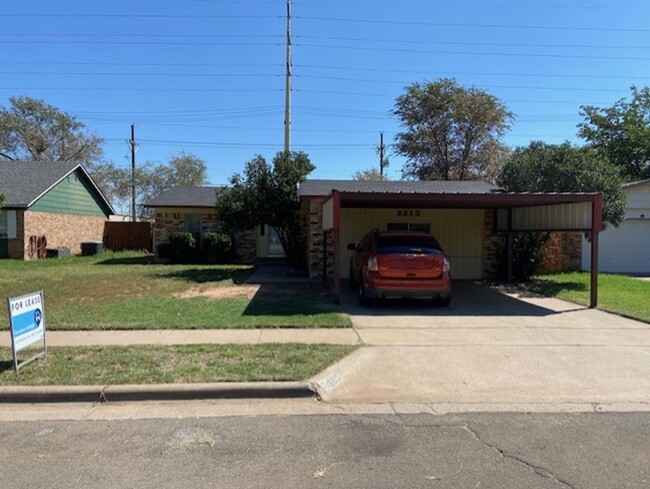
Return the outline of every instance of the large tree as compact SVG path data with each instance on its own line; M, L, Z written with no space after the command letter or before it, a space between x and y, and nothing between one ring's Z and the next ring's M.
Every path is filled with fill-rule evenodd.
M638 180L650 178L650 90L647 86L641 89L631 86L631 100L623 99L616 102L610 107L583 106L580 111L585 120L579 126L579 135L586 140L603 155L607 157L622 169L623 175L626 180Z
M622 181L618 168L591 148L576 147L567 142L558 146L541 142L531 142L529 146L516 148L501 171L498 182L501 187L514 192L599 192L603 194L603 217L605 222L617 226L624 217L626 198L622 188ZM543 244L549 238L549 233L524 232L526 233L515 233L513 241L513 275L516 281L527 281L536 272L541 259L540 252ZM506 254L504 249L502 258L505 269Z
M270 165L262 156L257 156L245 164L244 174L234 174L231 178L231 186L218 194L216 201L217 213L226 228L230 230L245 230L264 225L270 225L277 233L290 266L300 268L306 264L306 232L300 217L300 203L298 195L298 186L315 168L306 154L301 152L278 152Z
M85 125L75 117L42 100L24 96L9 97L9 107L0 107L0 159L11 160L65 161L78 160L88 163L98 162L103 156L102 139L94 134L86 130Z
M607 223L617 226L624 218L626 203L626 198L622 188L622 180L618 168L593 149L576 147L567 142L558 146L538 141L526 147L516 148L503 168L498 181L499 185L510 191L517 192L599 192L603 194L603 220Z
M197 156L182 152L163 163L146 162L136 165L135 175L136 199L140 216L147 213L142 207L142 203L175 186L195 186L204 185L208 183L207 168L205 161ZM91 166L91 174L100 187L117 208L124 212L128 209L131 197L132 176L130 167L121 167L110 162L100 165Z
M407 161L402 171L404 177L425 180L441 179L446 180L489 179L493 178L506 150L500 141L514 116L500 100L485 91L474 87L467 88L459 85L452 79L444 78L433 82L415 83L406 87L405 93L397 98L393 112L400 120L406 130L396 135L396 152L406 157Z

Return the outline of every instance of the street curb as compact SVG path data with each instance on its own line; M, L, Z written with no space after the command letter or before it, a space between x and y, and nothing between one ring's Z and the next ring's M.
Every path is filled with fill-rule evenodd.
M0 387L0 404L88 402L94 403L140 401L169 401L227 399L282 399L313 398L317 396L308 382L252 382L248 383L179 384L138 385L76 386L26 386Z

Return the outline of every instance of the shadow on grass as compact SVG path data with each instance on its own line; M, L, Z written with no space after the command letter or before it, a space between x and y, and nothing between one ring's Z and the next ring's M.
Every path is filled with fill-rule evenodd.
M269 316L314 315L340 312L340 308L333 303L333 299L326 288L319 284L304 283L300 284L262 284L243 312L242 316Z
M4 361L0 361L0 374L1 374L8 371L14 371L14 365L13 361L9 361L3 360Z
M525 290L538 294L555 297L563 292L586 292L590 289L586 284L578 282L558 282L543 280L536 280L524 285Z
M253 270L249 269L220 267L218 268L189 268L162 273L156 275L161 278L166 278L201 284L211 282L218 282L232 279L232 283L239 284L243 283Z
M95 264L99 265L146 265L154 263L154 255L146 255L144 256L128 257L110 258L100 261Z

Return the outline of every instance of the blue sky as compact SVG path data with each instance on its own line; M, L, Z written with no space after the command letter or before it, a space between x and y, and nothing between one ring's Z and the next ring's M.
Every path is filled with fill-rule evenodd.
M293 149L307 151L317 168L311 177L349 179L355 171L377 165L376 147L382 130L389 146L400 124L389 112L405 85L448 76L465 85L483 88L501 99L517 117L504 142L510 146L525 145L532 140L578 142L576 132L581 104L608 105L629 94L629 86L650 84L650 3L642 1L580 0L553 1L405 0L293 0ZM0 39L0 104L6 105L9 95L27 95L41 98L73 114L104 139L107 158L125 166L130 125L135 122L139 161L162 161L184 149L207 160L211 183L222 184L257 153L269 158L283 148L285 0L113 0L109 2L62 0L24 0L3 6ZM399 178L403 159L390 154L389 176Z

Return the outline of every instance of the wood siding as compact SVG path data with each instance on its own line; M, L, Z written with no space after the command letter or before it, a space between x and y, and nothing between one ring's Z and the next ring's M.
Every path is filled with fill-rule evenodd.
M374 228L385 230L388 223L422 223L430 224L432 234L437 238L444 250L450 257L452 276L457 279L483 279L484 229L484 210L444 209L421 209L411 214L412 209L402 211L397 209L352 209L341 209L341 227L339 244L341 252L340 274L342 278L349 278L349 262L352 252L347 250L347 243L357 243L366 232Z
M39 199L30 207L29 211L55 213L72 215L93 216L107 216L111 213L105 206L98 195L92 185L79 169L64 179Z

